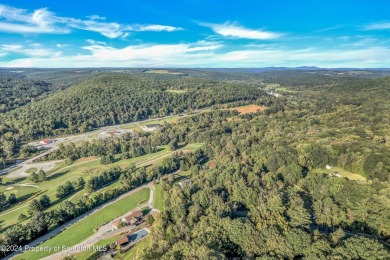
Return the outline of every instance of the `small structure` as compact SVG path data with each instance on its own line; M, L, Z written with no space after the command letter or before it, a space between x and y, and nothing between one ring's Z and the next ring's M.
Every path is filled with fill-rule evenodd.
M336 173L335 176L339 178L343 177L338 173Z
M117 244L115 245L119 245L121 246L126 244L130 241L129 240L128 236L124 236L122 237L115 242Z
M46 145L51 143L51 140L47 139L43 140L38 143L41 145Z
M122 221L128 224L132 225L136 224L143 215L142 211L140 209L136 209L138 210L132 212L128 215L123 218Z
M122 220L116 220L118 221L114 221L112 224L112 226L114 229L118 229L120 227L121 221Z
M332 168L330 165L326 165L326 169L328 169L328 170Z

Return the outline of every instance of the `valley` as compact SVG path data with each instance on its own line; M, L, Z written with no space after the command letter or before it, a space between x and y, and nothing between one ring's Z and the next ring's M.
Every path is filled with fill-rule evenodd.
M31 102L27 91L24 101L17 104L9 102L0 117L1 194L0 241L2 246L30 246L30 250L14 252L3 251L3 258L22 259L83 259L105 257L117 259L180 259L193 258L212 259L239 258L290 259L294 258L353 259L356 250L364 251L368 259L385 259L389 254L390 179L389 124L390 79L381 72L367 71L367 77L334 74L330 72L298 70L236 73L196 70L133 70L114 71L80 69L74 77L70 70L65 71L60 84L52 79L61 72L46 70L40 74L29 70L17 75L24 80L14 79L13 74L4 72L3 81L42 88L37 101ZM142 212L141 216L131 222L125 218L133 212ZM102 252L82 250L93 246L106 248ZM56 245L67 249L54 252ZM51 249L34 252L33 248Z

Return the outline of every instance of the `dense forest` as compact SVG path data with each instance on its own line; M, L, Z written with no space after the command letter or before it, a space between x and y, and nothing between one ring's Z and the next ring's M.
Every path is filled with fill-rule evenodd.
M154 117L170 115L230 102L255 100L265 93L261 90L242 83L222 82L190 78L178 78L158 79L136 75L112 73L101 73L84 80L80 83L71 86L62 91L57 92L37 102L27 102L27 98L32 99L36 86L32 86L25 92L26 98L24 106L0 115L0 165L8 160L15 157L25 158L33 152L30 147L21 145L28 140L46 137L85 132L99 127L136 121ZM167 89L185 89L186 93L180 94L168 92ZM17 96L19 86L17 83L12 89ZM3 92L0 95L8 95L5 90L0 88ZM18 82L24 79L16 79L13 81Z
M166 158L160 166L146 169L133 166L124 169L112 167L97 173L86 184L81 179L74 183L65 183L58 191L58 196L66 196L85 186L90 190L97 189L106 183L119 178L121 186L92 198L85 197L76 204L66 202L54 211L44 212L47 201L36 201L30 211L31 219L26 225L16 225L6 230L1 237L2 245L23 244L45 233L50 228L75 217L98 205L148 181L155 179L162 184L164 210L154 219L149 247L137 253L137 259L386 259L390 259L390 149L390 78L332 75L310 72L272 72L251 75L247 83L240 82L245 75L234 81L210 80L192 77L157 77L106 73L86 80L42 100L2 114L4 129L12 129L7 136L27 140L32 137L82 132L96 127L133 121L233 102L251 103L266 106L266 111L239 115L235 111L218 109L180 118L175 124L164 124L160 130L142 134L131 134L89 142L77 147L72 144L63 146L43 159L64 159L70 162L85 156L111 156L120 154L124 158L155 152L156 146L169 144L204 143L202 148L193 153L175 155L171 158ZM179 169L191 172L189 185L179 186L163 175ZM366 181L359 181L346 177L339 177L326 172L327 165L364 176ZM268 95L258 87L278 84L281 97ZM166 89L183 89L185 93L169 93ZM17 154L15 149L10 156Z
M390 78L373 80L352 81L351 84L326 87L313 87L307 91L297 92L282 100L284 111L243 116L231 121L220 115L203 115L180 123L186 127L175 126L170 131L177 131L188 141L201 141L207 144L206 152L213 161L212 167L196 167L192 169L191 185L184 188L164 182L164 197L165 209L155 222L149 250L138 252L138 259L178 259L189 258L212 259L230 258L293 259L389 259L388 244L390 236L389 135L389 108ZM343 178L331 177L321 171L327 164L335 165L359 172L373 181L364 184Z

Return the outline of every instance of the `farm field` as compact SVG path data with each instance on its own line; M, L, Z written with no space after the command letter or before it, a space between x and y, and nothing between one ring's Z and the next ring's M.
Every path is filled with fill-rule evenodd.
M106 223L122 215L138 206L138 202L149 200L150 188L145 188L118 201L95 213L81 220L68 228L56 236L39 245L43 247L46 246L52 248L57 245L73 246L89 237L94 233L94 229L101 226L103 222ZM15 257L15 259L40 259L50 254L46 251L38 252L33 252L29 251Z
M332 169L325 169L327 168L317 169L313 171L315 172L322 173L331 174L334 176L336 172L342 176L342 177L347 178L350 180L355 180L361 182L367 182L367 179L363 176L359 174L352 173L341 168L337 167L332 167Z

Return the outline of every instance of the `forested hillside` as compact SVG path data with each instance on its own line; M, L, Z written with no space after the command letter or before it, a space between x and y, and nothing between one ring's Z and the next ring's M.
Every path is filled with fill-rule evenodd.
M24 106L0 115L0 132L2 144L0 148L0 157L3 162L11 158L21 156L20 151L22 142L34 139L65 134L81 133L98 127L142 120L152 117L164 116L209 107L218 104L239 101L248 102L264 95L264 91L242 83L231 83L189 78L165 77L161 79L151 76L146 76L112 73L102 73L59 92L50 95L46 98L36 102L30 102L36 95L43 93L44 89L33 86L25 87L23 91L23 95L19 93L19 81L25 82L25 79L18 79L8 83L9 88L13 96L24 97L23 102ZM186 92L179 94L165 91L169 89L182 89ZM30 153L29 148L25 146L22 150L22 158ZM50 83L46 83L45 91L49 91ZM76 77L67 76L72 80L81 80ZM15 100L15 97L10 97L3 100ZM32 78L40 78L35 73ZM54 78L49 78L52 82Z
M372 80L354 80L326 86L314 82L313 86L302 86L295 91L287 93L267 113L243 115L232 120L221 114L205 114L187 119L165 131L176 133L188 142L206 142L205 153L212 163L191 167L191 184L184 188L167 180L163 182L164 210L154 222L149 249L137 252L138 259L181 259L185 258L218 259L237 257L242 259L259 257L265 259L389 259L390 226L389 145L389 106L390 78ZM368 178L366 183L326 174L325 165L330 165L360 173Z
M19 78L10 77L4 76L0 76L0 112L3 113L10 110L17 108L26 104L30 102L36 101L43 98L44 95L56 90L50 83L43 81L36 81Z
M180 145L204 143L203 147L193 153L180 153L164 159L160 165L147 168L131 166L125 169L114 167L82 173L95 175L85 184L91 192L114 180L121 180L120 188L108 189L104 196L84 197L74 204L68 201L65 208L33 212L27 223L15 225L5 230L0 240L3 245L24 244L43 234L48 230L148 181L154 180L162 186L163 209L154 220L147 249L136 253L139 259L390 259L390 146L390 78L367 78L306 72L278 72L274 71L248 77L243 74L231 81L200 79L213 72L198 73L199 78L145 75L134 73L101 73L36 102L31 102L1 115L2 158L11 158L29 152L26 147L19 147L22 141L40 137L83 132L102 126L124 123L205 108L213 108L198 114L185 116L150 133L132 133L116 137L59 146L57 150L41 159L65 159L66 164L90 156L100 156L102 165L111 164L115 158L128 159L156 152L158 146L169 145L172 152ZM238 104L254 104L267 107L265 111L240 115L230 108ZM162 178L166 174L177 170L190 171L190 181L185 185L179 186L171 176ZM71 191L62 185L58 196L67 196L83 185L74 182ZM273 89L283 95L276 97L262 91L264 87Z

